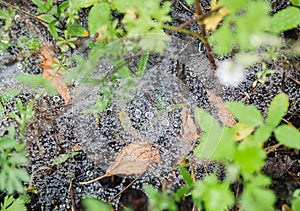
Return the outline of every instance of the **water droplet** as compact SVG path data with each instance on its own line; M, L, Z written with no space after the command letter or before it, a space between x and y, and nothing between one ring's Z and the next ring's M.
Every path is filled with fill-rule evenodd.
M169 123L170 123L168 119L164 118L163 118L161 122L161 124L167 127L168 125L169 127Z
M22 64L20 63L18 63L17 66L18 69L22 69Z
M145 113L145 117L148 119L152 119L154 116L153 112L148 111L148 112Z
M53 96L52 100L57 103L60 101L60 97L58 96Z
M141 110L137 109L134 111L134 115L136 118L140 118L142 113Z
M190 76L194 78L197 76L195 72L190 72Z
M89 177L93 176L93 172L91 171L86 171L86 175Z

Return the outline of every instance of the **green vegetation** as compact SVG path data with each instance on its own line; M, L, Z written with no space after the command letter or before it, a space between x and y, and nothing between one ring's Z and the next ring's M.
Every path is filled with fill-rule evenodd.
M172 20L169 14L171 10L171 2L156 0L109 0L105 1L93 0L67 0L56 6L53 0L31 0L38 7L37 14L48 28L62 54L60 58L53 58L54 63L51 67L55 73L61 72L65 75L64 82L68 83L74 80L97 85L101 96L94 106L84 112L98 114L105 110L115 97L127 102L133 98L127 93L136 87L146 68L150 53L162 53L171 39L170 33L177 31L188 34L199 39L206 44L207 53L219 56L230 55L233 59L231 68L240 65L244 68L259 62L263 64L263 71L259 72L253 86L266 81L266 77L274 72L267 69L265 64L267 60L276 60L283 45L280 33L298 26L300 22L300 0L290 0L293 5L270 16L271 4L262 0L247 0L241 1L229 0L211 1L211 11L207 14L200 14L198 10L194 22L198 23L200 28L213 32L201 34L179 27L172 27L168 25ZM271 183L271 179L263 174L262 170L267 156L263 146L272 134L280 144L290 148L300 149L300 132L293 126L280 123L289 106L288 97L284 94L280 94L273 99L265 120L259 110L252 106L247 106L240 102L226 102L227 108L239 122L233 127L223 126L208 113L200 109L195 109L195 117L204 133L201 137L201 142L193 151L198 158L212 160L226 167L227 176L221 182L214 173L206 176L204 180L196 181L184 167L179 168L186 184L175 192L161 192L149 185L144 185L144 190L148 194L151 210L176 210L178 202L184 197L191 197L196 208L210 210L225 210L231 208L234 204L244 210L272 210L276 199L275 195L268 187ZM16 103L17 113L9 113L8 116L16 121L19 131L13 125L9 126L7 134L0 138L0 190L8 194L1 205L1 210L26 210L23 198L14 199L11 195L15 193L24 193L24 183L30 182L30 175L21 167L28 164L24 142L24 133L26 125L34 115L33 110L34 102L29 102L25 107L19 98ZM5 22L0 31L0 51L6 50L12 42L8 33L16 14L15 9L0 9L0 20ZM56 92L49 80L35 75L20 75L15 78L25 84L44 87L47 92ZM19 49L27 51L40 49L46 43L40 43L36 37L21 36L16 42ZM67 52L76 48L82 37L89 37L84 42L89 48L88 59L77 56L67 59ZM5 117L4 104L7 99L11 99L19 95L19 90L8 90L0 95L0 121ZM94 199L85 199L83 203L87 210L110 210L109 206ZM91 76L96 67L105 60L112 64L113 68L97 78ZM87 29L80 24L79 13L89 7ZM52 165L59 165L77 153L59 155ZM291 206L294 211L300 209L299 189L294 195ZM243 187L242 193L236 199L231 190L231 184L237 184ZM138 66L130 69L128 65L131 60L139 58ZM161 111L168 105L163 102L159 102L156 107ZM200 7L199 1L185 0L190 5ZM210 62L214 67L214 60L209 57ZM72 63L76 63L75 67L70 69ZM130 52L134 55L127 59ZM212 53L208 47L212 45Z
M150 204L151 210L157 211L164 210L177 210L176 204L182 197L191 196L196 207L200 209L211 210L226 210L231 208L234 204L244 210L273 210L276 199L275 195L268 187L271 183L271 179L262 173L262 167L265 165L266 153L262 146L268 139L273 132L278 142L291 148L300 149L300 134L298 130L292 126L284 124L279 125L288 108L288 97L284 94L279 94L272 100L267 117L264 121L262 115L254 106L247 106L239 102L227 102L226 105L229 110L239 122L232 127L222 126L208 113L198 108L195 111L195 117L204 133L201 137L201 142L194 150L195 155L201 159L212 160L226 167L227 175L221 182L215 174L207 175L204 180L194 181L191 176L185 168L181 167L180 171L186 184L177 191L170 194L166 192L161 193L149 185L145 185L144 189L150 197ZM231 190L231 184L240 185L244 188L237 199ZM291 206L298 206L298 192L296 192Z

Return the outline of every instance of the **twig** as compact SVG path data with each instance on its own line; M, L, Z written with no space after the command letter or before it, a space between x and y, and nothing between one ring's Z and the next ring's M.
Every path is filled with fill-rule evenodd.
M68 189L71 202L71 211L76 211L76 207L74 199L74 192L72 187L73 181L72 183L72 178L70 181L69 188Z
M142 174L139 175L128 185L122 190L117 194L110 199L109 198L109 202L113 201L113 200L123 193L125 191L135 182L140 178Z
M217 68L217 64L216 66L215 60L212 54L210 45L209 44L207 40L207 34L205 29L205 25L204 24L200 24L200 31L204 41L204 45L206 49L207 55L211 66L213 70L216 70ZM197 16L203 16L201 9L199 0L194 0L197 13Z

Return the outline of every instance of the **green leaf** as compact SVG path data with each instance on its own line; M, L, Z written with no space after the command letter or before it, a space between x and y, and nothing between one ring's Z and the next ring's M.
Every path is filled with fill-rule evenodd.
M276 131L274 131L276 139L281 143L286 146L292 148L300 149L300 132L294 127L289 125L283 124L285 125L281 125L274 130Z
M263 119L261 114L259 110L253 106L251 105L247 106L240 102L225 102L226 106L228 109L233 115L233 116L241 122L246 124L250 126L256 127L263 124Z
M293 194L293 199L291 205L292 203L292 210L300 210L300 189L296 189Z
M86 37L89 35L86 29L82 26L78 24L71 24L73 25L69 25L67 30L69 35L71 36Z
M288 8L281 10L275 14L274 15L271 20L272 21L268 24L269 26L269 30L274 33L277 34L283 31L284 31L295 28L296 27L300 24L300 9L296 7L288 7Z
M181 167L180 165L179 170L184 180L188 185L192 185L193 183L193 178L192 180L191 176L186 168L182 166Z
M27 209L25 205L25 203L20 197L16 199L12 196L6 195L2 204L1 202L0 211L17 211L15 210L22 211L26 211Z
M56 89L52 86L50 81L37 75L19 75L15 76L15 79L20 82L26 85L33 86L42 86L47 92L55 94L57 93Z
M195 183L195 186L191 193L192 193L192 197L194 201L199 199L204 202L204 206L206 209L204 210L215 211L224 210L228 207L232 206L234 202L234 197L232 193L229 189L229 184L227 181L219 182L215 174L211 175L207 175L204 181L199 181Z
M94 198L86 198L82 200L83 207L84 207L86 211L97 211L95 210L101 211L99 210L104 211L110 211L111 209L109 205L103 202L98 199Z
M20 90L16 89L5 89L4 91L0 91L3 93L0 95L0 101L5 102L10 100L17 96L20 92Z
M131 7L132 5L132 1L116 0L112 0L112 2L115 8L121 13L125 13L127 9Z
M258 146L260 146L265 142L266 142L271 135L273 130L273 128L266 124L262 125L260 128L259 127L256 131L254 135L254 144Z
M52 36L56 39L59 37L57 31L58 33L58 29L56 27L57 22L58 24L58 20L54 20L50 22L49 25L49 30Z
M4 108L1 102L0 103L0 123L1 123L5 113L4 112Z
M231 29L230 28L229 23L224 22L226 23L223 24L214 32L212 34L209 38L209 42L213 45L213 52L221 56L221 55L225 55L231 52L232 46L236 45L235 44L235 40L233 38L233 33Z
M264 186L271 184L271 180L267 177L263 175L259 175L255 177L247 184L248 183L246 183L243 190L240 202L242 210L252 211L263 210L274 210L273 206L276 200L275 194L270 190L265 188Z
M69 2L71 8L73 8L77 10L81 8L87 8L99 2L99 0L70 0L70 4Z
M283 93L279 94L275 97L274 98L271 103L268 111L268 115L266 120L266 124L271 125L269 126L275 127L279 124L282 118L288 110L289 102L287 95Z
M23 165L28 163L28 160L25 156L20 153L14 153L8 160L11 165Z
M290 0L291 3L296 6L300 6L300 0ZM300 207L299 206L299 208L300 208Z
M100 3L95 4L90 11L88 17L88 24L91 37L92 36L102 27L104 31L111 23L111 17L110 19L111 13L111 12L109 4L104 2L100 2Z
M58 165L63 163L67 161L69 158L78 154L78 152L73 152L71 153L65 154L61 154L57 157L55 159L52 163L52 166Z
M144 71L146 68L149 56L149 53L143 53L140 57L137 70L137 74L140 78L143 75Z
M57 14L59 20L60 18L62 13L68 8L69 4L69 2L67 1L63 2L57 7Z
M235 143L233 137L233 133L231 128L221 127L217 121L208 113L196 107L195 112L195 118L199 125L201 129L206 132L201 137L201 142L194 150L195 155L200 158L224 160L228 159L231 160L233 153L235 149Z
M264 161L266 157L265 151L260 147L250 144L245 141L241 142L234 153L234 161L239 165L241 170L244 175L251 174L257 171L261 170L261 169L264 165Z

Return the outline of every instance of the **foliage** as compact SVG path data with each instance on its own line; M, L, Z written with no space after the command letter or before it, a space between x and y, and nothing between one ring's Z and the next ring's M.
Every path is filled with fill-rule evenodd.
M55 159L52 163L52 166L58 165L63 163L67 161L69 158L74 156L78 154L78 152L70 152L72 153L67 153L61 154L57 157Z
M176 202L179 202L182 197L191 196L195 207L206 210L229 210L235 203L240 209L253 211L258 210L272 210L276 199L275 195L268 187L271 183L271 179L262 173L262 168L265 163L266 153L262 146L273 131L278 141L286 146L293 148L300 149L299 141L300 139L300 134L298 130L292 126L284 124L279 125L288 108L288 97L284 94L279 94L273 100L270 105L266 120L264 120L261 113L254 106L247 106L239 102L226 102L228 108L239 122L232 127L226 127L221 125L209 114L198 108L194 111L196 119L204 133L201 137L201 141L194 151L195 155L200 158L214 160L221 163L225 166L227 173L225 178L221 181L217 178L216 174L207 175L204 180L195 181L189 173L183 166L179 168L181 174L186 184L176 192L160 192L153 187L148 185L144 185L144 189L148 195L151 210L177 210ZM233 183L242 185L243 189L241 194L236 199L230 187ZM292 203L293 210L296 210L299 205L299 192L296 191ZM277 130L283 137L276 136Z
M34 115L33 108L34 102L29 102L27 106L25 108L23 105L20 99L18 99L16 105L17 108L19 112L19 115L16 114L11 112L10 114L9 112L9 117L10 117L16 120L20 127L20 132L23 137L24 133L25 125Z
M218 5L224 7L229 11L229 15L225 17L221 26L214 32L210 38L210 42L214 45L214 52L219 55L229 54L233 48L237 48L241 51L254 50L261 46L260 44L266 45L268 41L261 43L260 42L264 40L264 36L269 36L271 39L271 35L280 33L285 30L291 29L297 26L300 22L300 12L298 8L294 7L289 7L280 11L273 16L267 16L270 12L270 5L265 1L253 1L249 0L245 1L223 0L218 2Z
M18 167L28 163L26 156L26 152L23 144L18 144L15 138L16 134L15 133L15 128L11 126L8 129L8 134L0 139L0 161L1 166L0 179L0 191L6 191L9 195L16 191L23 194L24 190L22 182L30 182L30 177L26 170L20 168Z
M12 197L14 196L7 196L9 195L5 196L4 201L0 206L0 211L17 211L15 210L22 211L26 211L27 209L25 205L25 203L23 199L19 197L19 198L16 199Z
M8 48L11 42L8 31L12 24L13 18L15 15L15 11L10 9L1 9L0 12L0 20L4 20L5 22L4 26L1 26L0 35L1 40L0 43L0 50L4 50Z
M94 198L86 198L82 200L83 207L84 207L86 211L93 211L97 210L106 211L111 211L110 206L103 202Z

